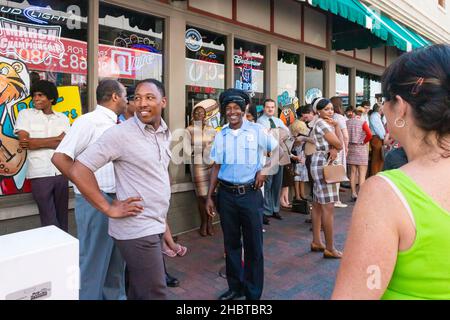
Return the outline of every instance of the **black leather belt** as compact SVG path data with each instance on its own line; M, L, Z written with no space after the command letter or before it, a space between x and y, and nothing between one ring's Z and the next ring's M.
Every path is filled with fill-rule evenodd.
M249 191L255 191L254 182L246 184L234 184L227 182L223 180L218 180L220 187L224 190L232 193L241 195L245 194Z

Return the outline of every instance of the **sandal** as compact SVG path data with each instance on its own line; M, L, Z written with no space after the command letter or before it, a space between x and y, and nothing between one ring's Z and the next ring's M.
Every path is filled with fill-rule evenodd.
M187 247L183 246L178 244L178 249L175 253L175 255L177 255L181 257L185 255L187 252Z
M169 248L165 249L164 250L163 248L162 253L168 256L169 257L174 257L178 254L173 250L172 250Z
M342 257L342 252L339 251L335 249L332 251L328 251L330 250L325 249L323 255L324 258L329 259L341 259Z
M311 251L314 252L324 252L325 248L326 247L322 244L317 244L313 242L311 244Z

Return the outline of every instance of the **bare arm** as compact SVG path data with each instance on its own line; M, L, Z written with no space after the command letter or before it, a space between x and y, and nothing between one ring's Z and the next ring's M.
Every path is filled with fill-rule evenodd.
M395 265L400 242L399 231L399 214L402 210L402 204L395 194L380 177L373 177L364 184L359 194L357 203L353 211L351 227L347 238L343 257L337 277L332 299L378 299L382 297L390 281Z
M343 139L343 146L346 154L348 153L349 137L348 131L347 128L343 128L345 129L341 129L341 131Z
M206 205L206 210L208 214L212 217L216 216L215 215L216 208L215 207L214 202L212 199L212 194L213 194L218 182L218 175L221 165L219 164L214 163L214 164L211 170L210 181L207 198Z
M70 176L70 171L74 163L73 159L68 156L67 155L62 153L56 152L52 157L51 161L60 172L70 180L72 180Z
M329 131L331 132L327 132L324 136L325 140L334 148L338 150L340 150L342 149L342 145L341 141L337 135L333 132Z
M19 138L19 142L20 146L24 149L34 150L44 148L56 149L64 137L66 133L62 132L59 136L46 138L30 138L29 133L23 130L17 132Z
M115 200L110 205L101 192L94 174L90 169L78 161L75 161L69 172L69 176L71 177L71 181L75 184L83 195L95 208L111 218L124 218L130 216L134 216L143 211L143 206L133 203L143 199L135 197L122 201Z

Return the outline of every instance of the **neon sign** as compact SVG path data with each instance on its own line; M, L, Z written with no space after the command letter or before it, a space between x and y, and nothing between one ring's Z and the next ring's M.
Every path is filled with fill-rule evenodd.
M51 8L45 8L34 6L29 7L24 9L8 7L9 6L0 6L0 12L2 13L14 15L24 15L28 19L36 23L41 24L49 24L50 19L51 20L59 22L65 22L69 19L67 17L63 16L54 15Z

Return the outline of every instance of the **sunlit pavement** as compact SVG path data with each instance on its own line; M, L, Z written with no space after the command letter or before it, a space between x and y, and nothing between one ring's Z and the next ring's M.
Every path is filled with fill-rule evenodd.
M321 253L310 252L310 243L313 235L310 230L311 224L305 223L306 215L286 211L282 211L283 220L270 219L270 225L264 226L266 230L264 234L265 277L264 289L262 299L273 300L284 300L303 299L314 300L330 298L333 288L340 260L324 259ZM221 276L225 268L225 264L222 233L219 224L215 224L215 236L201 237L196 230L178 236L178 242L188 247L188 253L183 257L169 258L165 257L169 273L180 280L180 286L175 288L169 288L169 298L176 300L184 299L188 300L197 299L207 300L215 299L222 293L228 289L226 279ZM350 201L350 194L341 192L341 200L350 206L346 208L335 208L335 242L338 249L344 249L345 240L350 223L353 205Z

